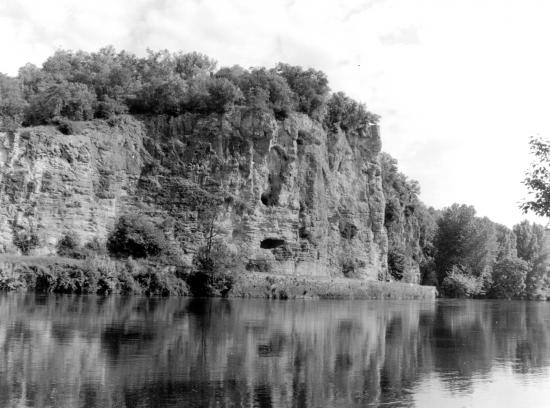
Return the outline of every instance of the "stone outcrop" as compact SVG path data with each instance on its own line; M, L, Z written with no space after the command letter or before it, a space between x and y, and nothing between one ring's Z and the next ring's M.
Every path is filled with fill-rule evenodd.
M36 236L40 245L33 250L37 254L53 253L58 240L69 231L75 231L84 243L95 238L104 240L118 216L128 213L146 214L163 229L179 256L189 262L202 240L201 217L211 209L216 226L216 234L243 258L247 269L253 271L270 270L274 273L327 276L346 276L373 280L383 276L387 267L387 233L384 226L385 197L383 191L379 157L381 142L376 125L357 132L327 132L320 124L301 114L292 114L282 122L265 112L236 109L228 114L139 117L124 116L115 120L76 123L76 135L63 135L53 127L24 128L14 133L0 133L0 252L18 251L13 242L20 236Z

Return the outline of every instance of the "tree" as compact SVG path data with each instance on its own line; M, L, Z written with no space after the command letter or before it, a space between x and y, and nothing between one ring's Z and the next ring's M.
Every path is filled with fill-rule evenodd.
M216 77L227 79L240 88L246 100L246 105L253 109L266 110L264 111L272 110L277 118L283 119L293 110L296 97L294 93L290 88L285 78L281 76L274 71L263 68L253 68L248 71L239 66L234 66L229 68L225 67L221 69L216 73Z
M209 112L224 113L230 110L236 102L243 99L243 95L240 89L228 80L224 78L209 78L207 82L208 99L207 106Z
M531 154L534 155L534 161L523 182L527 187L531 194L532 198L521 204L521 207L524 212L532 211L536 214L545 217L550 217L550 141L539 138L531 138L529 142Z
M280 63L272 70L276 73L286 79L287 83L296 96L297 109L301 112L305 113L317 120L322 120L325 113L326 102L329 91L328 80L325 73L315 70L311 68L306 70L299 66L294 66L284 63Z
M522 259L528 262L533 262L537 260L543 251L544 238L545 232L543 226L524 220L520 224L514 225L513 229L516 239L517 256Z
M138 113L146 113L176 115L180 114L184 108L184 103L189 94L188 85L183 79L175 77L165 79L155 78L141 88L132 104L133 112Z
M438 227L434 242L435 257L434 262L440 285L454 266L461 266L463 272L471 274L475 277L486 279L490 277L491 268L497 256L497 242L494 224L486 218L479 218L475 216L475 209L471 206L454 204L450 207L445 209L437 223Z
M525 288L525 280L530 267L526 261L518 258L507 258L501 260L494 265L492 276L492 283L490 293L492 297L509 299L521 295Z
M531 224L526 220L516 225L513 228L516 238L517 255L521 259L529 263L529 269L525 281L525 290L524 295L529 298L545 298L550 294L549 269L548 261L550 254L550 250L544 227L534 223Z
M239 262L238 258L219 237L219 232L216 221L219 215L221 208L220 204L214 199L207 204L198 214L199 227L203 236L203 243L198 249L193 258L193 262L194 270L187 281L194 296L225 296L232 286L234 281L233 271Z
M40 124L47 123L52 119L56 117L64 117L74 121L93 119L96 100L95 92L91 91L85 84L79 83L74 83L64 82L49 85L47 88L36 95L31 102L27 117L27 121L32 124Z
M367 111L365 105L359 103L345 95L342 91L332 94L332 95L327 104L327 113L324 119L324 123L326 127L332 130L336 130L338 127L345 131L351 131L366 127L372 124L376 124L379 120L379 116Z
M0 131L5 130L12 131L21 125L25 108L27 104L23 96L22 87L20 81L14 78L11 78L3 74L0 74Z
M497 261L508 258L517 258L516 237L514 231L501 224L495 224L496 236L498 248L497 251Z
M174 64L174 71L179 74L182 78L186 79L193 78L199 75L209 74L213 73L216 67L217 63L216 61L203 54L197 52L183 53L180 52L173 55Z

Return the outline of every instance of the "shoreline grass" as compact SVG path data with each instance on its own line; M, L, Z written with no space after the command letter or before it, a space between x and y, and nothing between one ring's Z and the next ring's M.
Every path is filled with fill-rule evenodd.
M0 291L32 291L41 293L110 294L118 294L160 296L188 296L194 294L190 287L192 273L188 270L144 260L117 260L104 256L95 256L83 260L53 256L28 256L0 255ZM435 287L395 282L364 281L356 279L267 274L258 272L244 272L234 275L232 286L225 295L231 297L286 299L306 298L321 299L420 299L424 300L435 299Z

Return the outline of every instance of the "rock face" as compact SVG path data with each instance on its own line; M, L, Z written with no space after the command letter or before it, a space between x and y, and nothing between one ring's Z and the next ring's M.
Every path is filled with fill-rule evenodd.
M387 267L387 233L384 226L385 197L383 192L379 158L381 143L376 125L358 132L326 132L320 124L301 114L293 114L281 122L266 112L235 109L231 114L206 116L188 114L178 117L159 116L138 118L127 116L110 122L100 121L77 123L77 135L65 136L52 127L25 128L14 134L0 133L0 251L16 251L14 244L19 237L37 236L39 244L34 253L53 253L58 240L70 230L79 234L83 243L95 238L104 240L118 216L128 213L140 213L151 217L165 232L179 255L189 262L197 248L202 244L201 217L210 212L216 226L216 234L244 259L247 269L256 271L269 270L276 273L327 276L345 276L373 279L383 276Z

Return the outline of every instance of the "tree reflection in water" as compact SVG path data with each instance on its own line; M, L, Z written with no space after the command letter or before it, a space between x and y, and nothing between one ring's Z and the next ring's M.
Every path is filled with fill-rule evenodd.
M452 394L467 392L479 381L487 381L498 367L510 367L514 375L522 378L547 372L550 352L549 306L544 303L472 301L407 302L355 301L287 301L119 297L51 296L0 294L0 406L81 407L217 406L300 407L391 405L411 406L420 385L436 376Z

